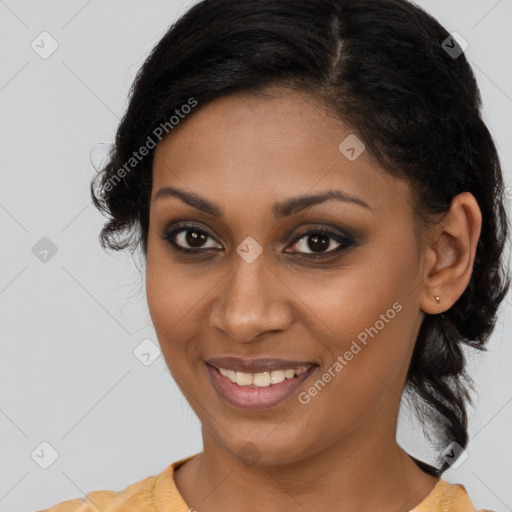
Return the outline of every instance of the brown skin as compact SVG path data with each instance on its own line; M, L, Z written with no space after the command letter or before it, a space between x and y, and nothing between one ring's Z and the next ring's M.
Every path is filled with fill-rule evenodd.
M420 237L416 236L411 186L383 171L366 150L352 163L337 148L351 130L330 116L309 96L283 88L267 98L238 94L222 98L195 112L157 146L153 170L153 195L162 187L171 185L217 203L224 213L223 219L206 214L174 197L151 202L146 282L149 309L167 366L201 422L204 447L202 453L176 470L175 483L188 505L201 512L248 511L409 511L430 493L438 480L421 471L395 440L398 409L414 345L425 313L438 314L450 308L463 292L470 280L481 223L481 212L472 194L462 193L453 200L450 210ZM299 391L307 390L350 346L364 329L374 325L396 301L403 307L306 406L294 395L271 409L256 411L241 410L230 405L213 389L203 360L227 355L313 361L320 366ZM341 190L363 199L372 209L332 199L276 221L270 205L295 195L318 193L330 189ZM329 224L356 234L356 244L323 259L309 260L311 235L294 242L300 234ZM161 236L180 219L209 233L202 246L188 244L183 234L174 240L186 248L217 248L222 250L194 257L175 252ZM249 235L263 247L263 253L250 265L237 254L236 247ZM254 466L245 465L236 454L251 442L262 455ZM341 245L330 237L327 253ZM440 295L440 307L433 298Z

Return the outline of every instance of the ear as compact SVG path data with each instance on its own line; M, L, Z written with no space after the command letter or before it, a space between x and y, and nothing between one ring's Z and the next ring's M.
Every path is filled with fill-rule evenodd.
M425 271L420 298L420 307L425 313L436 314L448 310L458 299L467 287L472 273L476 250L481 230L482 218L481 211L474 196L468 192L463 192L453 198L449 210L436 225L431 228L431 234L424 252L425 256L424 265ZM435 299L436 295L440 298L439 305Z

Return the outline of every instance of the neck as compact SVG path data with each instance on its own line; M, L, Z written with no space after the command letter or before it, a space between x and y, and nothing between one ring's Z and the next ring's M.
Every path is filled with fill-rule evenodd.
M431 491L439 479L424 473L397 443L394 428L387 432L368 432L360 425L352 434L320 451L302 457L297 461L284 464L277 463L248 465L219 445L209 432L203 429L204 451L183 466L184 472L176 471L176 483L187 504L201 512L217 512L223 510L267 511L272 512L290 508L314 512L327 510L371 512L387 511L406 512L417 506Z

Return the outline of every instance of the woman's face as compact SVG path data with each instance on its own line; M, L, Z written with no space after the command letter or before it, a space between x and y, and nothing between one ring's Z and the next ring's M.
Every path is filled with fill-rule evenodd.
M345 443L357 449L357 441L380 443L384 438L394 440L396 417L413 347L423 316L419 304L424 268L423 254L415 236L410 186L382 171L346 126L330 117L308 96L287 90L268 98L232 94L196 111L159 144L155 152L147 259L147 296L150 313L166 363L179 386L202 423L205 444L265 464L293 462ZM259 366L243 366L244 360L271 359ZM290 371L303 364L308 371L294 378ZM214 366L232 371L225 377ZM214 361L226 357L239 359Z

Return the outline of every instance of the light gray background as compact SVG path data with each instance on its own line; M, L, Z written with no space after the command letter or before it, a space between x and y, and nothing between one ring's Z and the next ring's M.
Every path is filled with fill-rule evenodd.
M110 256L101 250L97 238L103 219L90 204L88 188L95 164L99 163L125 108L128 89L140 64L171 23L193 3L174 0L135 1L131 0L54 0L50 1L0 0L0 128L1 158L0 225L1 234L0 277L1 354L0 361L0 512L29 512L101 489L121 490L129 484L158 473L175 460L202 450L200 425L168 373L161 355L146 367L132 352L147 338L156 343L145 300L143 280L129 253ZM505 511L512 510L512 457L511 308L509 295L485 355L470 356L469 364L479 396L470 414L468 458L462 465L443 474L448 481L464 483L476 506ZM499 149L507 183L512 184L510 131L512 114L512 81L510 49L512 45L512 0L417 1L450 31L457 31L470 43L466 53L475 71L485 106L485 116ZM403 416L398 438L411 454L428 459L431 455L414 420ZM49 32L60 46L48 59L41 58L30 46L43 30ZM31 250L45 236L57 247L57 253L44 264ZM51 451L40 443L48 442L59 456L46 470L39 465L49 462Z

